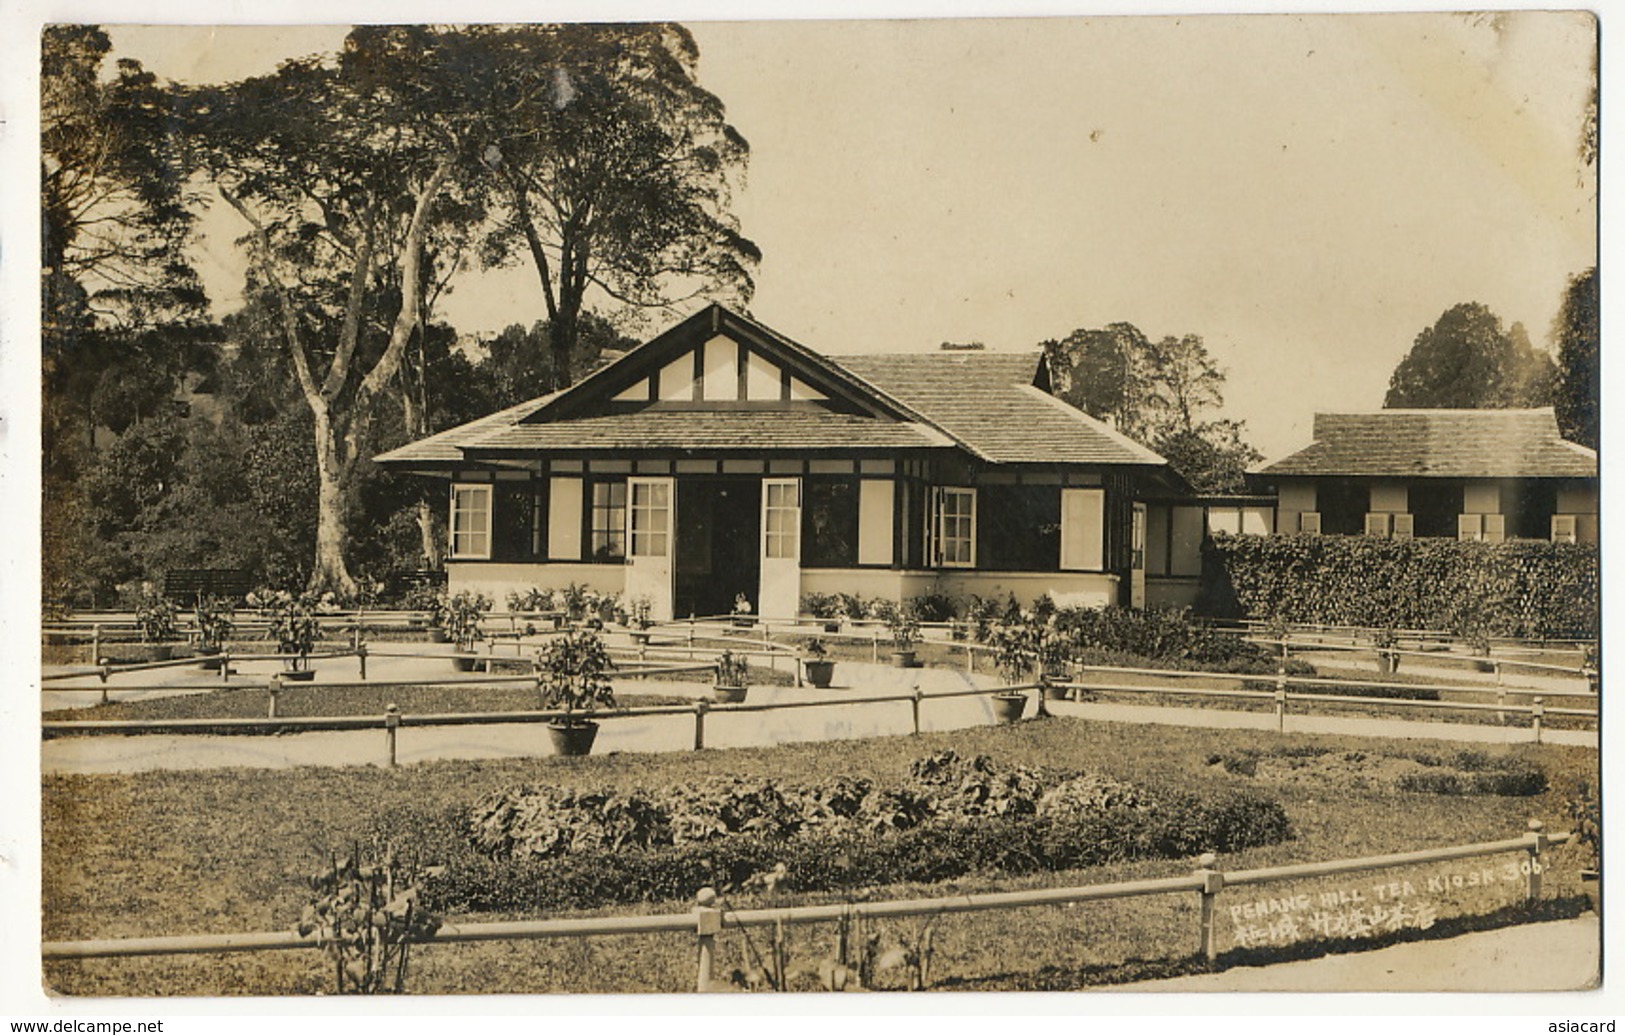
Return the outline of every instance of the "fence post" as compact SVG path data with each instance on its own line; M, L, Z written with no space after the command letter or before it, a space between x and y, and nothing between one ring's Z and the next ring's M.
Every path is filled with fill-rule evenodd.
M1542 743L1542 734L1543 720L1545 709L1542 697L1538 696L1533 698L1531 709L1533 733L1533 740L1537 744Z
M704 749L704 726L706 713L710 710L710 702L704 699L696 700L694 707L695 715L694 750L698 751Z
M1274 703L1277 729L1277 733L1284 733L1285 720L1287 704L1287 693L1283 684L1279 683L1274 693Z
M966 669L967 673L974 673L975 669L974 663L975 655L975 651L971 643L967 641L964 645L966 653Z
M359 678L364 681L367 679L367 651L365 643L357 644L355 649L359 665Z
M386 706L385 721L386 739L388 759L388 766L392 768L397 767L397 733L400 721L400 711L397 705L392 702Z
M1497 704L1499 709L1504 709L1506 704L1506 691L1504 687L1499 687L1497 693ZM1498 710L1497 717L1500 724L1505 725L1507 720L1507 716L1504 710Z
M100 659L101 651L102 627L100 623L96 623L93 627L92 654L92 659Z
M878 665L879 653L878 647L879 641L879 633L877 629L871 631L872 657L872 662Z
M1548 839L1544 832L1544 825L1539 819L1529 819L1528 824L1529 833L1525 835L1528 845L1527 850L1529 854L1526 898L1531 903L1539 900L1541 893L1543 867L1540 856L1548 844Z
M221 681L222 685L227 685L229 682L229 677L231 673L230 655L229 650L222 645L222 649L220 657L221 665L220 663Z
M721 931L721 910L715 907L717 894L714 888L708 886L700 889L696 897L696 907L694 913L698 946L696 991L707 992L712 990L715 945L715 935Z
M282 688L282 674L274 673L271 677L267 688L268 696L268 718L275 719L279 717L279 698Z
M913 691L911 702L913 727L914 734L918 735L921 731L920 715L923 696L923 691L917 687Z
M101 703L106 704L109 700L108 688L107 683L111 673L111 667L106 657L98 658L99 669L97 674L100 681L101 691L100 695Z
M1205 853L1198 859L1199 867L1193 875L1203 882L1200 889L1200 915L1199 950L1208 962L1216 960L1215 919L1217 896L1224 886L1224 874L1214 868L1217 860L1214 853Z

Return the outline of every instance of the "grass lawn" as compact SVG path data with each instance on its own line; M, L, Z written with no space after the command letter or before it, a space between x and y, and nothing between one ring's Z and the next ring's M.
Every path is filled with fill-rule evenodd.
M946 748L1007 763L1095 771L1173 792L1203 794L1245 788L1280 799L1294 826L1293 840L1220 858L1222 870L1335 859L1518 836L1533 817L1555 832L1569 829L1563 806L1577 778L1596 779L1596 752L1554 745L1480 749L1525 758L1544 768L1551 786L1535 797L1446 796L1309 783L1265 784L1209 765L1211 756L1240 750L1309 745L1363 753L1455 752L1461 745L1120 725L1054 718L950 733L693 753L430 763L395 770L361 767L284 770L215 770L100 776L47 776L43 782L44 935L47 940L290 929L305 903L304 877L399 808L464 808L487 792L519 786L654 788L711 776L813 780L839 774L896 782L918 756ZM993 989L1078 987L1195 966L1196 895L1179 895L940 918L933 926L932 987ZM691 934L420 947L414 954L408 990L421 993L686 991L692 988L695 946ZM47 967L48 984L60 993L84 995L313 994L331 990L328 967L318 952L58 962ZM1188 873L1193 859L1149 861L1013 879L968 878L950 883L861 889L852 898L885 898L1091 883ZM1220 948L1241 959L1235 948L1229 906L1302 891L1313 895L1407 879L1425 889L1427 877L1471 872L1518 858L1229 890L1220 897ZM1432 895L1443 928L1511 906L1521 898L1522 882L1498 881ZM792 965L810 971L831 949L834 925L793 928L788 942ZM1545 894L1574 910L1577 860L1561 849L1559 863L1546 875ZM719 936L719 976L751 965L746 939L736 930ZM731 906L783 905L841 897L776 893L771 897L733 895ZM870 928L887 944L918 940L918 923L902 919ZM691 901L672 901L602 910L605 915L688 911ZM877 976L876 987L906 987L907 974L893 970ZM452 921L515 919L485 914ZM805 974L794 987L817 987Z

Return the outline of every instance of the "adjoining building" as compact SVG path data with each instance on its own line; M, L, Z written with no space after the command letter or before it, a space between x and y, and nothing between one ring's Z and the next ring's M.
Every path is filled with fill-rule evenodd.
M1248 474L1251 487L1277 497L1273 532L1299 533L1452 538L1492 541L1521 538L1590 543L1598 542L1598 469L1596 451L1562 439L1552 408L1499 410L1405 409L1316 415L1312 443L1281 459L1261 465Z
M579 585L651 600L656 618L728 613L741 596L764 617L794 616L803 594L840 592L900 599L928 594L1014 596L1027 603L1048 592L1062 603L1145 605L1148 501L1177 497L1189 489L1163 458L1052 395L1043 356L966 350L890 355L823 356L739 314L713 304L573 386L382 454L380 464L447 481L450 505L449 587L505 595L507 591Z

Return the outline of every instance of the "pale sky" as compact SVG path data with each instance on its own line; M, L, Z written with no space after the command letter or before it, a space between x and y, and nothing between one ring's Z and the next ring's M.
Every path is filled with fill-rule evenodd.
M898 20L857 22L689 22L701 47L700 76L753 147L747 184L733 206L744 230L764 251L752 313L782 333L826 353L930 349L947 340L1020 350L1077 328L1129 320L1149 335L1200 333L1229 374L1226 415L1247 421L1252 441L1271 456L1303 444L1315 410L1379 407L1389 374L1420 331L1456 302L1481 301L1543 345L1567 277L1596 261L1594 186L1575 156L1594 28L1585 14L1530 12L1476 17L1431 14ZM278 60L333 46L342 28L114 29L115 50L163 76L202 83L270 70ZM440 311L461 332L489 332L542 314L529 267L464 275ZM211 252L228 262L238 228L229 212L206 225ZM241 283L236 273L216 279L223 302Z

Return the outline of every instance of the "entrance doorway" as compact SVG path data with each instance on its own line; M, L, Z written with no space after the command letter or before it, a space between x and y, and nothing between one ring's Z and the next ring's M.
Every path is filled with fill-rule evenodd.
M676 532L674 615L679 617L724 615L733 611L735 600L741 593L750 602L753 614L760 613L761 485L759 478L684 478L677 483L679 521Z

